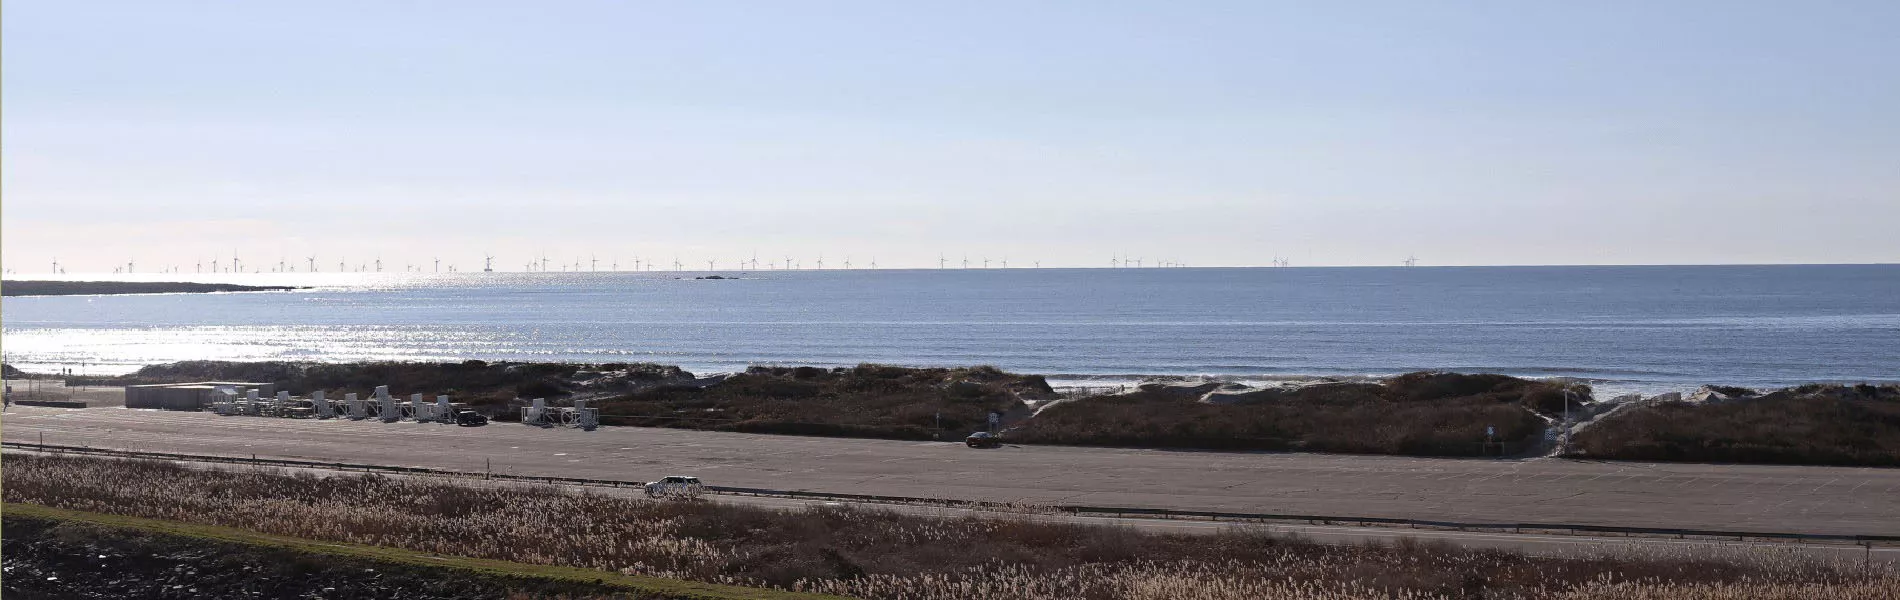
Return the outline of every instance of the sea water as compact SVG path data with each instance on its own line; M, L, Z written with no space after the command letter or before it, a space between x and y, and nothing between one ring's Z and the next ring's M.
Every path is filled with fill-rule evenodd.
M1832 266L998 269L722 271L723 280L696 279L706 272L569 272L563 273L138 275L138 279L314 286L292 292L5 298L1 312L6 362L35 371L65 366L93 374L125 373L145 364L183 360L496 360L666 363L701 372L731 371L758 364L835 366L869 362L916 366L992 365L1068 382L1125 381L1156 375L1216 376L1242 380L1288 376L1376 376L1425 369L1584 379L1604 391L1665 391L1712 383L1764 387L1820 381L1900 381L1900 265Z

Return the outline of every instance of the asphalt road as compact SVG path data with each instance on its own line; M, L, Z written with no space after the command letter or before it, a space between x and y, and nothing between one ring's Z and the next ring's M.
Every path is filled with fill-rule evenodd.
M1291 536L1321 544L1392 544L1404 539L1420 542L1444 542L1465 548L1503 550L1550 557L1628 556L1641 552L1690 553L1705 558L1725 552L1786 552L1825 560L1882 564L1882 568L1900 567L1900 546L1861 546L1842 543L1676 539L1667 537L1480 532L1394 527L1219 522L1215 521L1016 512L904 504L867 504L877 509L937 518L953 518L969 516L1122 527L1149 533L1202 535L1241 530ZM809 506L849 504L830 500L707 494L700 500L778 510L798 510ZM179 464L209 469L255 469L276 472L306 472L320 476L352 474L343 471L183 461ZM645 497L638 487L564 486L575 491L636 498ZM522 487L539 484L468 478L453 481L457 485L504 487Z
M1900 535L1900 469L1530 460L1447 459L1284 453L1243 453L1033 446L974 451L954 443L791 437L645 428L604 428L591 432L500 423L475 429L436 424L223 417L209 413L15 407L0 419L0 438L13 442L84 445L121 449L385 464L502 473L642 481L670 474L695 475L714 485L966 500L1496 522L1526 522L1808 533Z

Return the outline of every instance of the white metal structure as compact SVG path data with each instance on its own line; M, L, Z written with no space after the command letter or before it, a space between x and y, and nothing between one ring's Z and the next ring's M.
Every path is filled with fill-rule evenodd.
M368 409L365 402L359 398L357 393L346 393L345 400L346 416L351 419L356 420L361 420L369 417Z
M407 408L407 416L418 422L454 422L454 409L448 395L438 395L434 402L425 402L423 394L418 393L411 396L411 401Z
M521 422L525 424L534 425L546 425L547 407L544 398L534 398L529 406L522 406L522 415Z
M527 425L572 427L590 431L598 426L598 409L585 406L588 400L575 400L575 407L548 407L544 398L534 398L529 406L522 406L522 422Z
M591 431L598 427L598 409L585 406L588 401L583 399L577 399L573 408L564 413L564 425L580 428L587 431Z
M376 386L374 393L377 400L378 414L379 418L385 422L395 422L401 419L402 413L395 399L389 395L388 386Z
M457 411L467 407L452 402L449 395L439 394L430 402L420 393L412 394L408 402L400 402L389 394L387 386L377 386L368 400L360 398L357 393L346 393L341 401L329 400L323 391L313 391L308 398L295 397L286 391L279 391L269 398L260 398L260 390L255 388L245 389L240 397L238 386L219 386L210 390L209 409L221 415L265 416L289 418L322 418L379 419L385 422L396 422L408 417L419 422L457 423ZM559 408L547 408L544 401L537 399L533 422L544 422L548 424L592 428L598 418L591 409ZM524 416L530 412L524 409Z
M214 390L214 399L212 403L213 410L218 414L228 416L242 414L235 388L221 387Z

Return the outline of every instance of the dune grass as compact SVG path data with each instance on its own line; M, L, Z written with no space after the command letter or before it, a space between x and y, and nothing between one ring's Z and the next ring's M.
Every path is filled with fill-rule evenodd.
M1249 450L1289 450L1433 456L1471 456L1485 453L1486 427L1494 428L1494 439L1521 448L1545 429L1539 411L1561 410L1563 385L1496 375L1413 373L1378 383L1327 384L1284 391L1252 392L1234 403L1216 404L1162 390L1081 399L1050 406L1009 434L1010 441L1028 443Z
M1632 407L1607 417L1576 435L1572 443L1572 455L1590 458L1657 461L1765 463L1855 466L1900 466L1900 386L1863 386L1809 385L1757 395L1747 390L1736 390L1738 397L1727 401L1699 403L1667 402Z
M1024 376L985 366L961 368L913 368L868 364L845 368L787 367L755 367L710 387L662 386L646 389L599 403L603 424L671 427L759 433L921 440L935 439L939 432L956 440L984 426L990 412L1007 413L1024 408L1023 397L1053 397L1052 391L1040 376Z
M315 540L260 532L254 530L180 521L65 509L26 503L8 502L0 506L0 513L8 519L37 519L255 547L286 550L301 553L346 557L387 564L399 564L438 569L451 569L493 578L546 580L560 584L609 592L630 592L641 597L701 600L824 600L835 596L702 583L552 565L521 563L415 551L402 548Z
M558 576L659 578L880 599L944 600L977 597L1006 600L1197 598L1291 598L1295 599L1676 597L1728 598L1814 595L1850 599L1895 598L1900 579L1891 566L1832 563L1773 549L1691 546L1545 557L1423 543L1323 545L1243 526L1207 535L1165 534L1050 520L1032 511L1006 515L908 514L885 509L821 506L785 511L706 502L668 502L530 487L484 487L436 479L192 469L164 462L9 454L3 476L5 501L243 531L319 543L544 566Z

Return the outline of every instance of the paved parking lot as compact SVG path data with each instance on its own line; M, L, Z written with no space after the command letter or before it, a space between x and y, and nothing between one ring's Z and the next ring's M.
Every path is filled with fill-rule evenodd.
M1020 502L1502 522L1528 522L1814 533L1900 535L1900 469L1639 463L1556 460L1443 459L1284 453L1242 453L1032 446L977 450L950 443L792 437L644 428L604 428L590 432L499 423L477 429L434 424L226 417L207 413L16 407L0 420L0 437L12 442L82 445L138 450L273 457L640 481L667 474L697 475L711 484L812 491Z

